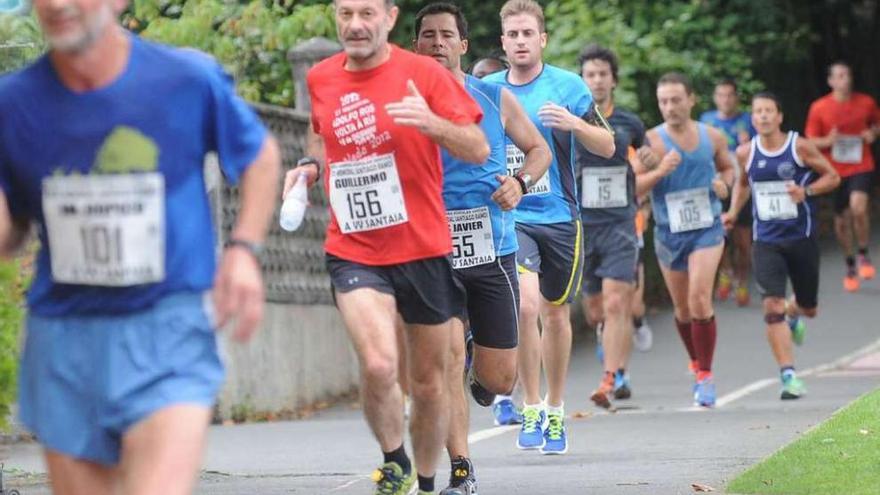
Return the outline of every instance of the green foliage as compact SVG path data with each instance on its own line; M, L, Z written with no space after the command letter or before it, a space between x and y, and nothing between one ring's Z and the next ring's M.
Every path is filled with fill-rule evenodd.
M10 407L16 399L16 386L19 340L19 335L24 314L23 303L23 294L24 278L19 262L0 262L0 429L8 429L7 419L10 412Z
M33 17L8 14L0 14L0 74L12 71L22 67L39 56L44 51L45 47L36 21Z
M123 23L146 38L174 45L194 47L213 55L236 77L240 94L248 100L285 106L292 106L294 98L290 64L287 59L287 52L299 42L315 36L335 38L335 26L331 4L293 5L288 1L170 0L135 0L131 11L124 16Z
M876 454L880 446L880 417L877 413L880 408L880 391L874 391L863 396L794 442L734 479L727 488L727 493L758 494L813 495L836 494L859 495L877 494L880 484L880 464Z
M692 78L699 100L697 112L711 106L711 93L715 82L724 76L737 79L742 94L749 95L764 88L763 83L755 76L753 59L772 60L776 57L791 63L802 53L795 48L807 39L808 27L783 31L778 28L786 25L786 14L778 2L769 2L760 9L754 9L748 0L658 0L612 0L605 2L577 0L551 0L545 7L549 40L546 56L550 62L578 71L577 56L586 44L596 42L613 49L621 60L619 88L616 92L617 101L646 118L647 123L657 123L660 119L655 97L655 81L665 72L673 70L681 71Z

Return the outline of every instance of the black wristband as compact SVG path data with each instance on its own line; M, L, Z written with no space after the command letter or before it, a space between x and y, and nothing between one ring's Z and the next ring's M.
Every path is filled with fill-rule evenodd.
M528 194L528 188L526 183L524 179L518 175L514 175L513 177L519 184L521 188L522 192L523 196L524 195Z
M317 174L316 181L320 179L321 173L321 167L319 161L313 157L305 156L297 161L296 166L298 167L313 164L316 168Z
M233 247L240 247L244 249L254 256L258 262L261 261L264 248L262 244L257 243L235 238L231 238L225 242L224 247L225 249Z

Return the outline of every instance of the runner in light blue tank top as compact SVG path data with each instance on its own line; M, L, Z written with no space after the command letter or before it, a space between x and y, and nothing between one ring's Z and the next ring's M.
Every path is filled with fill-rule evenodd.
M712 368L717 332L712 299L712 288L723 250L724 234L720 219L720 200L729 197L734 171L726 141L720 131L695 121L690 117L696 99L689 79L681 73L668 73L661 77L657 86L657 101L665 122L646 133L650 148L639 151L643 163L650 171L639 176L638 188L642 191L651 189L653 209L656 225L654 232L655 251L673 304L677 329L690 359L689 367L696 379L693 389L694 404L701 407L714 407L716 399Z
M515 252L518 246L516 241L514 212L506 212L492 199L492 195L499 186L497 175L506 175L507 168L506 157L507 138L502 120L501 109L501 86L489 83L466 74L465 79L465 88L482 108L484 115L480 125L487 138L491 149L488 161L480 166L462 161L450 155L445 149L441 149L444 172L444 185L443 196L451 221L458 211L462 218L469 217L478 219L487 214L491 224L492 239L495 255L500 257ZM454 249L463 250L461 244L454 243ZM456 240L455 231L452 239Z
M651 194L655 222L658 227L669 232L682 232L711 227L718 220L721 210L721 204L711 187L715 177L714 154L713 147L704 124L697 123L699 142L696 149L689 152L684 150L670 138L665 123L657 129L666 150L676 150L682 158L681 164L670 174L659 181L654 187ZM679 198L687 198L686 208L677 209ZM670 211L667 197L673 201L673 218L670 218Z

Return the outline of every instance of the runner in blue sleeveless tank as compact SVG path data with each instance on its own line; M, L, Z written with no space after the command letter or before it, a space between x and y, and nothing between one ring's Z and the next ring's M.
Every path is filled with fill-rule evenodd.
M453 244L453 265L455 278L464 286L466 295L466 314L455 320L451 351L453 358L447 369L449 392L450 425L447 448L451 462L450 486L440 494L476 494L476 479L469 453L467 436L469 428L468 406L461 380L465 367L465 324L469 322L474 344L472 363L468 379L473 397L482 406L492 405L496 394L510 395L515 384L518 329L519 288L515 256L518 247L512 210L527 191L518 178L507 176L506 149L508 139L525 153L524 173L542 177L551 163L551 153L549 147L510 91L464 73L461 67L461 58L468 50L468 24L460 8L450 3L432 3L422 9L415 18L415 48L417 53L433 57L453 73L482 108L483 118L480 125L491 148L489 159L483 164L470 163L457 159L441 148L444 171L443 193ZM511 408L507 416L513 421L515 411Z
M114 22L124 1L38 0L33 5L51 51L31 65L0 80L0 255L10 256L31 221L39 225L40 246L35 277L28 293L27 336L20 364L19 401L21 420L43 444L52 485L66 493L135 493L189 493L194 485L213 406L224 376L214 330L231 316L237 319L236 337L248 339L261 320L264 297L257 255L273 210L280 166L278 147L249 106L236 96L231 78L208 55L142 41ZM205 154L216 151L225 176L241 185L243 207L216 275L214 235L203 173Z
M753 266L756 280L763 299L764 317L768 342L779 367L782 386L781 399L798 399L806 390L795 373L792 341L799 345L803 342L805 325L799 316L815 317L817 310L817 297L819 277L819 250L816 238L816 211L815 196L828 193L839 185L840 178L831 164L811 142L792 131L784 134L780 129L784 117L777 97L770 92L757 93L752 100L752 120L760 135L737 148L737 156L741 173L734 189L730 210L723 215L724 226L731 229L740 210L752 195L754 225ZM790 279L794 294L793 299L786 305L786 286Z
M717 299L723 301L728 300L732 288L738 306L746 306L750 303L749 281L752 235L752 225L751 206L748 202L741 210L734 227L727 233L728 241L720 264L716 294ZM751 123L750 113L740 111L740 103L736 81L726 77L715 84L713 99L716 109L704 112L698 120L721 131L725 136L730 154L734 155L738 146L749 141L757 133ZM729 199L722 202L724 210L729 207Z
M614 130L615 154L610 160L578 148L578 172L581 177L581 218L584 230L585 258L583 284L583 307L590 323L595 327L604 370L598 387L590 397L598 407L611 408L611 398L628 399L631 395L628 376L625 370L632 347L632 321L630 312L638 270L638 243L635 221L637 206L635 183L636 170L644 171L634 151L645 143L645 126L636 115L614 104L614 90L618 81L618 59L610 49L590 44L580 54L581 75L593 94L597 109Z
M592 110L592 97L583 80L574 74L542 62L542 54L547 41L542 7L534 0L510 0L501 8L502 44L511 66L509 70L488 75L484 80L504 85L516 96L553 151L553 161L545 177L537 178L521 171L522 151L512 144L508 146L507 162L510 175L519 176L530 188L530 192L521 202L516 211L521 297L520 320L519 376L525 395L522 428L516 444L522 449L538 449L545 454L561 454L567 451L564 423L563 397L571 347L570 303L574 300L580 287L583 253L575 177L574 139L598 155L609 158L614 152L613 136L607 130L588 124L584 119ZM543 356L548 388L546 404L541 403L540 378ZM543 337L538 331L538 312L542 315Z
M664 123L647 132L650 149L642 148L639 153L644 165L656 169L640 176L641 188L650 187L655 224L654 239L656 255L673 303L677 327L691 361L691 369L695 372L694 403L704 407L713 407L715 403L715 390L711 369L716 339L716 325L712 303L712 287L723 247L723 230L720 220L721 207L720 200L729 196L734 171L725 137L717 130L692 120L691 113L695 99L690 81L686 76L673 72L662 76L658 82L657 97Z

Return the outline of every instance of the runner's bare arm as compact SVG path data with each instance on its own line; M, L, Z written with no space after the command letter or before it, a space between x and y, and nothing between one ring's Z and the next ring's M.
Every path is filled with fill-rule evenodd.
M712 142L714 150L714 160L718 177L713 184L717 197L722 200L727 199L732 191L733 183L735 175L735 166L731 159L726 137L719 131L713 128L706 128Z
M525 162L521 171L530 175L535 182L541 178L547 171L552 161L551 151L546 141L532 122L514 95L508 89L502 89L502 115L505 131L512 141L525 155Z
M396 124L416 128L455 157L467 162L482 164L487 160L490 150L484 134L477 124L457 124L439 116L433 112L412 81L407 82L408 96L404 97L401 101L387 104L385 108Z
M501 110L502 120L506 133L516 147L524 152L525 162L520 172L531 176L533 181L540 179L546 172L552 160L550 149L546 142L529 118L513 94L508 89L502 89ZM503 210L510 210L517 206L523 195L523 191L519 181L506 175L498 175L497 180L501 183L491 197Z
M732 191L731 202L727 212L722 219L727 229L727 218L729 218L729 228L733 228L733 223L748 199L751 193L748 180L748 175L745 169L750 153L750 144L746 143L737 147L736 154L736 166L739 167L739 179L735 181L734 186Z
M590 152L605 158L611 158L616 150L613 135L607 129L589 124L583 118L574 115L564 107L548 102L538 112L539 117L546 126L559 130L572 132L577 140Z
M809 140L804 138L798 137L795 145L798 156L802 159L804 163L819 174L819 178L810 185L811 190L813 194L818 195L825 194L837 188L841 180L839 175L829 161L822 155L814 144Z
M323 138L314 131L311 125L307 126L306 149L307 156L315 159L320 163L317 165L310 164L292 168L286 172L282 192L282 200L285 198L289 190L293 188L298 178L299 174L305 173L307 178L307 183L309 187L313 186L320 174L320 169L325 166L325 151Z
M22 246L26 237L28 226L28 222L24 221L18 221L12 217L5 194L0 189L0 259L7 259L13 257Z
M662 141L653 128L646 133L646 144L637 150L637 158L644 170L636 175L636 196L641 197L648 193L661 179L674 171L681 162L681 155L674 150L666 151Z
M233 337L244 342L252 336L263 316L264 293L259 260L241 244L231 246L224 250L221 263L215 279L214 296L219 325L223 326L231 318L237 319ZM276 140L271 136L266 138L256 158L247 168L241 179L241 208L230 238L256 244L262 244L275 206L280 167L280 152Z

